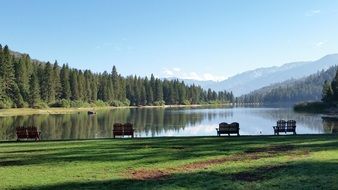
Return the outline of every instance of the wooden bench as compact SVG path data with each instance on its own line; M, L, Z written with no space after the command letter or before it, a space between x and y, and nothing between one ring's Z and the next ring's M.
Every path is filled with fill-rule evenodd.
M277 126L273 126L274 131L274 135L279 135L280 132L285 132L283 133L287 134L287 132L292 132L295 136L296 134L296 121L294 120L288 120L287 122L284 120L278 120L277 122Z
M129 123L121 124L123 123L115 123L113 126L113 137L115 138L117 136L132 136L130 137L134 138L134 133L133 124Z
M228 134L229 137L230 135L231 134L237 134L237 136L240 136L239 131L239 123L235 122L234 122L230 124L226 123L227 122L223 122L219 124L219 128L216 128L217 134L219 136L221 136L221 134Z
M41 132L38 131L36 127L32 126L28 127L19 126L21 127L16 127L17 142L18 141L20 141L20 139L27 139L25 140L31 139L35 139L35 141L41 140L40 139Z

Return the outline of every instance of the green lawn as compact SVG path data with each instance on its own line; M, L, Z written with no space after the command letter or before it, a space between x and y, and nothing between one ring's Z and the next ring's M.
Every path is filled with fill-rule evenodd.
M0 189L247 189L338 189L338 135L298 135L296 136L277 136L225 137L143 138L139 139L114 139L71 141L29 142L22 142L0 143Z

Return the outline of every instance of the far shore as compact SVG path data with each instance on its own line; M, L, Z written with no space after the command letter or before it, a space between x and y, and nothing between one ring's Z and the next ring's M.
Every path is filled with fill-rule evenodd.
M25 115L46 114L65 114L77 112L94 111L112 109L116 109L137 108L165 108L186 107L191 107L212 106L220 106L233 105L231 104L195 104L191 105L173 105L153 106L127 106L115 107L111 106L99 107L93 107L73 108L47 108L43 109L23 108L22 108L0 109L0 117L14 116Z

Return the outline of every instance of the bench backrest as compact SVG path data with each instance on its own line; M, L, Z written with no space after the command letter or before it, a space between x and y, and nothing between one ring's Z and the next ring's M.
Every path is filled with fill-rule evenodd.
M239 129L239 123L235 122L231 123L232 124L228 124L224 122L222 123L220 123L219 126L219 131L238 131Z
M129 123L125 123L124 126L124 131L133 131L133 124Z
M277 123L277 127L285 127L286 125L286 121L284 120L278 120Z
M121 123L115 123L113 126L113 131L123 131L123 124Z
M296 121L294 120L288 120L287 123L287 127L296 127Z
M36 138L38 135L38 131L36 127L32 126L26 128L27 132L27 134L28 138Z
M16 133L18 138L27 138L27 132L25 127L16 127Z

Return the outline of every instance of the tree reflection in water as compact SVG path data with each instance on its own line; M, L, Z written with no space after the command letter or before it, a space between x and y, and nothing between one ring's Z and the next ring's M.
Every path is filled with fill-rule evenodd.
M304 114L296 113L289 109L251 108L205 108L199 107L197 108L142 108L105 110L97 111L97 115L89 115L85 112L57 115L40 115L24 116L0 117L0 141L16 140L15 131L15 126L27 126L32 125L37 126L42 133L42 139L47 140L72 139L112 138L112 129L113 123L118 122L124 123L129 122L133 123L136 132L136 136L148 136L152 137L156 136L177 135L214 135L217 124L224 121L229 122L237 121L241 124L241 134L256 134L252 128L256 126L255 130L265 130L263 134L273 134L271 126L279 119L293 119L297 121L297 132L304 133L332 133L332 131L337 131L338 121L323 121L319 115L311 114Z

